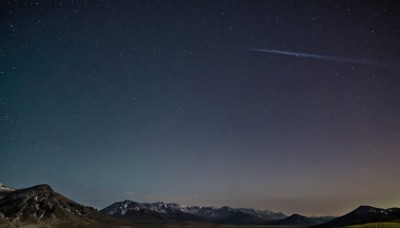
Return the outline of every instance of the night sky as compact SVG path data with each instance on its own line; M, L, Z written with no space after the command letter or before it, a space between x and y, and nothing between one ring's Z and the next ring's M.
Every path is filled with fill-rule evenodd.
M116 201L131 199L141 202L174 202L186 205L248 207L309 215L339 215L360 205L384 207L400 207L400 1L110 1L2 1L0 5L0 181L9 186L21 188L43 183L49 184L57 191L85 205L102 208Z

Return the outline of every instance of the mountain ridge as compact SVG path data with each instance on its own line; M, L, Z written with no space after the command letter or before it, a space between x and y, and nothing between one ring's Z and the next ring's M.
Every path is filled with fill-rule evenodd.
M99 211L106 215L132 222L136 222L142 221L139 217L140 214L146 214L150 222L169 222L173 221L186 222L206 222L224 224L265 224L271 221L282 219L288 217L280 212L274 212L267 210L258 210L250 208L234 208L226 206L222 207L216 207L184 206L179 204L158 202L154 203L140 203L130 200L123 200L125 201L116 202ZM150 214L154 216L152 219Z
M102 214L92 207L84 206L71 200L56 192L47 184L42 184L27 188L4 192L1 193L2 197L0 199L0 216L2 221L17 226L22 226L28 224L36 224L42 226L62 226L66 224L83 226L90 226L101 223L108 224L118 224L119 222Z
M338 217L320 225L314 226L316 228L320 228L327 227L325 228L333 227L337 227L354 225L370 223L377 222L387 222L398 221L400 227L400 208L394 208L396 207L386 209L378 208L370 206L362 205L352 211L342 216Z
M274 221L269 223L269 225L311 225L321 224L324 223L333 219L334 218L329 216L321 217L309 217L298 214L292 214L292 215L286 218L280 220Z
M0 193L5 192L15 191L15 189L8 187L4 185L0 182Z
M287 216L280 212L275 212L268 210L259 210L250 208L212 207L186 206L174 203L140 203L130 200L116 202L99 211L95 208L82 205L54 191L50 185L43 184L21 189L13 189L0 184L0 224L12 224L16 226L36 224L42 227L69 227L73 226L86 227L131 227L138 223L166 224L189 223L199 224L203 223L214 224L254 225L310 226L315 228L330 227L338 227L377 222L398 222L400 228L400 208L391 208L385 209L362 205L350 212L340 217L308 217L297 214Z

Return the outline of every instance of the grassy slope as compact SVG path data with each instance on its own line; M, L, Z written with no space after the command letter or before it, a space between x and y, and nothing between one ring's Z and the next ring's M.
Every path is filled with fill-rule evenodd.
M400 226L400 222L381 222L377 223L371 223L359 225L349 226L349 228L399 228Z

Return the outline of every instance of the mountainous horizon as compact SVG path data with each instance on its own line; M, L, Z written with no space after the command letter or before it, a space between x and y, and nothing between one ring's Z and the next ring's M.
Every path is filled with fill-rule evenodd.
M149 208L155 209L154 205L157 205L157 208L161 206L160 211L163 206L167 206L169 208L173 208L181 210L188 210L200 208L210 208L214 209L229 208L233 208L241 210L252 210L261 212L265 212L267 214L276 214L277 216L281 216L288 217L282 212L273 212L268 209L262 210L251 208L237 208L226 205L224 206L215 206L211 205L207 206L203 206L193 205L189 206L173 202L165 202L161 201L153 202L140 202L130 199L126 199L121 201L115 202L110 205L105 207L106 208L113 205L114 204L135 203L146 208L147 207L151 207Z
M87 227L96 226L105 227L109 226L126 227L130 224L213 224L248 225L279 225L325 227L345 226L375 222L400 222L400 208L381 209L369 206L360 206L347 214L339 217L309 217L297 214L287 216L280 212L273 212L269 210L258 210L249 208L211 207L184 206L176 203L140 203L130 200L113 203L99 211L91 207L84 206L69 199L57 193L48 185L44 184L22 189L13 189L0 184L0 223L19 225L37 224L65 227L76 225Z
M274 212L269 209L262 210L253 208L238 208L232 207L228 205L220 206L208 205L210 206L203 206L193 205L189 206L181 204L174 202L165 202L161 201L153 202L140 202L130 199L123 199L125 200L115 202L109 205L102 208L96 208L101 211L114 205L130 203L134 203L141 206L141 207L149 209L150 208L154 209L161 206L160 210L162 209L162 206L166 206L170 208L191 210L192 209L199 209L203 208L216 209L226 208L227 209L235 209L248 212L255 213L261 213L267 216L271 216L275 218L280 219L288 217L284 212ZM3 192L15 191L16 189L7 186L0 182L0 200ZM331 215L319 216L313 215L309 217L328 217ZM47 184L40 184L34 186L39 186L43 185L46 186L50 186ZM160 212L162 211L154 210ZM25 189L29 189L29 187Z
M113 217L131 220L137 218L138 215L146 211L151 211L159 214L158 218L164 217L165 221L177 219L182 220L178 217L186 216L186 220L193 221L198 221L228 224L264 224L268 222L282 219L288 217L280 212L275 213L269 210L258 210L250 208L234 208L226 206L222 207L212 207L214 206L207 207L191 206L189 207L174 203L165 203L161 202L153 203L140 203L130 200L124 200L126 201L117 202L99 211ZM162 218L159 222L163 222ZM176 215L180 214L180 216Z

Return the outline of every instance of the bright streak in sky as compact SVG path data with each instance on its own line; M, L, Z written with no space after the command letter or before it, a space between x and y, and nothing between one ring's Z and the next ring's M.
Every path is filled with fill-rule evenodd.
M365 65L381 66L383 65L376 62L371 62L367 60L353 59L349 58L345 58L333 56L322 55L305 53L296 52L279 50L273 49L256 49L246 48L245 50L251 51L262 52L285 55L298 57L307 58L317 59L333 61L337 62L350 63L354 64Z

